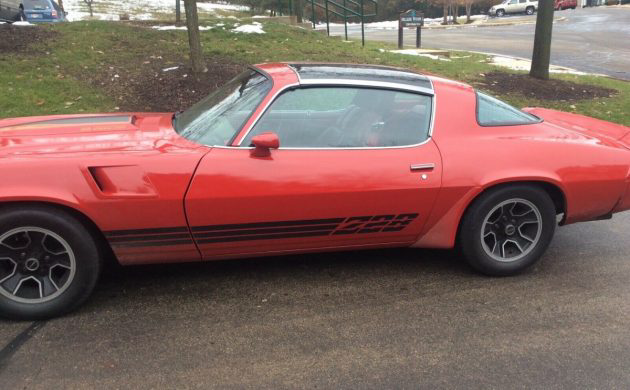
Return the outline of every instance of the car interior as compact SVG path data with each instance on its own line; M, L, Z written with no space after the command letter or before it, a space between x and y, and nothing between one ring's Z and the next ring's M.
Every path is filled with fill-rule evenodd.
M254 135L272 131L278 135L281 147L308 147L312 148L335 147L343 148L362 147L378 147L414 145L427 139L431 114L431 98L425 95L391 90L364 88L330 88L320 87L296 89L285 93L279 97L265 113L242 143L243 146L249 146ZM287 107L301 101L314 102L312 108L299 107L295 108ZM330 98L337 101L329 102L321 98ZM317 107L317 102L322 102L321 109Z

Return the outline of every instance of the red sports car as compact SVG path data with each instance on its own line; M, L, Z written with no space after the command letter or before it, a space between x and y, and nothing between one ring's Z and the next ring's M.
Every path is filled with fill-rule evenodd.
M62 115L0 120L0 178L0 313L6 317L28 319L52 317L75 308L89 296L97 281L103 257L112 253L121 264L198 261L320 251L392 247L452 248L458 243L466 259L476 269L488 275L512 275L539 260L553 236L555 225L610 218L613 213L630 209L630 131L628 127L578 115L539 108L520 110L464 84L393 68L351 65L279 63L252 67L183 113L140 113L93 115Z

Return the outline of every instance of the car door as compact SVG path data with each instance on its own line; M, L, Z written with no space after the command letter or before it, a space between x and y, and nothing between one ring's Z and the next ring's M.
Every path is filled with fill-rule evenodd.
M517 11L518 7L518 0L510 0L509 3L506 4L506 13L514 13L519 11Z
M416 240L432 208L441 184L441 159L438 149L430 137L430 126L434 109L432 97L406 91L329 86L325 87L292 89L281 94L262 115L239 145L213 148L199 164L185 200L186 213L197 244L206 259L235 255L314 250L327 248L388 246L409 244ZM259 134L274 132L280 140L280 148L271 150L268 156L258 156L249 145ZM316 118L318 126L311 126L312 117Z
M518 5L515 12L525 12L528 2L527 0L518 0Z

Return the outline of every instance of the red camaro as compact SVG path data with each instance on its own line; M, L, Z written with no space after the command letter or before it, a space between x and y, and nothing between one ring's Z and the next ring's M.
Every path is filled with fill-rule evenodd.
M320 251L391 247L453 248L457 243L471 266L488 275L509 275L521 271L539 259L552 239L555 225L610 218L613 213L630 209L630 128L592 118L540 108L520 110L460 83L398 69L372 66L317 64L266 64L249 69L183 113L148 114L63 115L0 120L0 178L0 314L13 318L44 318L68 312L86 299L96 284L103 256L113 253L121 264L197 261Z

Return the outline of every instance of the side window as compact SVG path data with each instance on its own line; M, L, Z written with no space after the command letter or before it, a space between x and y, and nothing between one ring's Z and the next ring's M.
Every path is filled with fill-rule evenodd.
M509 3L509 5L512 5L517 4L517 0L511 0Z
M520 125L536 123L540 122L540 119L532 115L519 110L495 98L480 92L477 92L477 121L482 126L493 126L516 125Z
M525 3L528 1L526 0L519 0L519 3Z
M432 97L415 93L382 89L343 87L306 87L291 90L282 94L273 102L243 141L240 146L250 146L252 137L265 132L273 132L278 135L281 147L333 148L376 147L401 146L417 144L427 139L430 125Z

